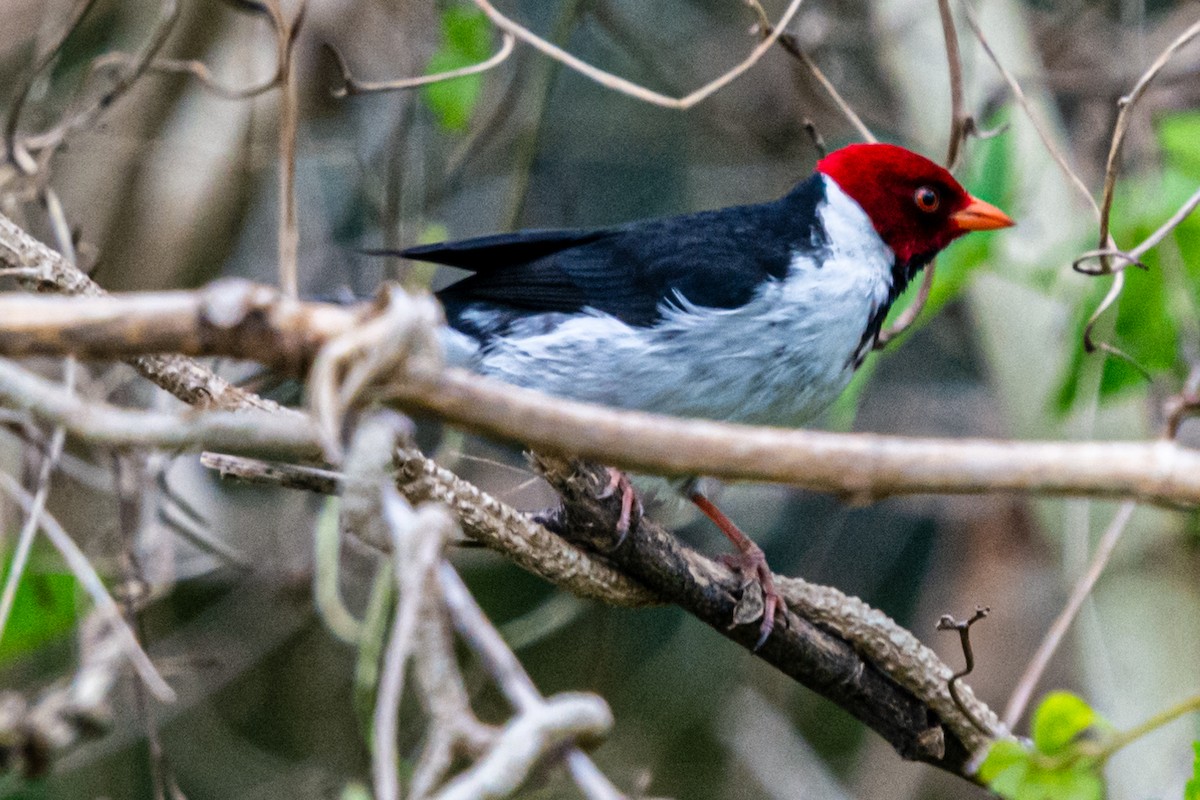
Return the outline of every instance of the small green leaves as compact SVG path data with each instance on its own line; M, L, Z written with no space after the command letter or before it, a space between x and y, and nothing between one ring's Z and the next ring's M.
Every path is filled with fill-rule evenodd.
M1103 782L1093 761L1081 758L1062 763L1048 759L1038 752L1027 749L1014 740L998 741L991 749L978 774L991 790L1007 800L1099 800L1103 795Z
M1164 152L1177 168L1191 176L1200 175L1200 155L1197 151L1196 142L1200 141L1200 111L1187 111L1167 115L1159 122L1158 138Z
M1194 324L1194 299L1200 292L1200 213L1194 213L1167 236L1168 247L1151 249L1140 258L1149 270L1129 269L1119 305L1107 313L1108 322L1100 326L1096 339L1116 345L1153 376L1172 375L1181 380L1190 368L1179 346L1181 334ZM1200 177L1200 159L1194 145L1200 138L1200 112L1183 112L1166 115L1157 121L1158 140L1165 157L1162 166L1152 172L1120 177L1115 195L1111 222L1114 239L1128 249L1145 240L1191 196ZM1059 385L1055 409L1060 413L1070 412L1081 399L1080 384L1087 359L1104 358L1098 396L1103 401L1146 390L1149 382L1137 368L1122 359L1101 354L1087 356L1077 346ZM1093 280L1089 293L1078 301L1072 324L1071 340L1079 342L1088 319L1110 287L1110 279ZM1080 247L1095 247L1094 240Z
M1184 800L1200 800L1200 740L1193 743L1194 754L1193 771L1192 777L1187 781L1184 791Z
M1080 698L1067 692L1055 692L1045 698L1035 713L1033 724L1033 747L1011 740L999 741L993 745L980 768L979 776L993 791L1008 800L1099 800L1103 795L1103 781L1099 773L1099 760L1080 746L1080 735L1103 722L1102 718Z
M76 601L79 586L71 574L39 572L36 563L27 568L17 589L12 610L0 646L0 663L23 657L52 641L68 634L77 623ZM5 574L12 562L4 559Z
M441 44L426 66L425 74L429 75L474 65L488 58L491 45L491 30L487 17L475 6L452 6L443 12L441 20ZM467 128L482 90L483 74L475 74L432 84L422 89L422 96L435 115L440 126L447 130L461 132Z
M1063 752L1076 740L1078 736L1097 722L1099 718L1095 711L1082 699L1072 693L1059 691L1049 694L1041 703L1034 715L1032 733L1034 746L1038 751L1047 755L1056 755Z

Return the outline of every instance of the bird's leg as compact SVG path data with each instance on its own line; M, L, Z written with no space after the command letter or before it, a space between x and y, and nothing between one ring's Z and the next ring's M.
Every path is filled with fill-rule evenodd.
M684 488L688 498L715 524L737 549L738 553L724 556L719 559L722 563L740 573L744 579L758 580L763 596L763 613L759 637L754 648L755 652L764 644L773 629L776 611L786 611L786 605L775 587L772 573L767 563L763 550L747 536L711 501L692 482Z
M631 528L635 502L639 507L637 513L641 516L640 504L637 500L636 491L624 472L615 468L606 467L610 480L609 485L598 495L598 499L605 499L612 496L617 490L621 492L621 500L620 513L616 527L617 539L614 549L621 546L624 542Z

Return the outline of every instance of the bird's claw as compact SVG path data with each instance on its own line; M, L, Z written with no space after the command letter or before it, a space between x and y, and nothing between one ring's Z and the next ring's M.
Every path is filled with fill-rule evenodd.
M631 529L634 519L635 505L636 515L640 519L642 511L636 492L627 475L622 471L608 466L609 484L596 497L602 500L612 497L616 492L620 491L620 513L615 528L617 539L613 549L619 548L625 541Z
M768 566L764 552L756 544L751 549L734 554L724 554L717 557L718 561L741 576L746 584L757 583L761 589L762 597L762 610L759 636L753 648L754 653L758 651L767 640L773 630L777 613L784 617L786 623L786 603L775 587L773 574Z

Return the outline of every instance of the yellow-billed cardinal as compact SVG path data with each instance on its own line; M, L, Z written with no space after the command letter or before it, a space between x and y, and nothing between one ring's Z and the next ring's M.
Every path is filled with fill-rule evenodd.
M947 170L910 150L887 144L855 144L820 159L814 173L784 197L771 202L642 221L597 230L532 230L411 248L402 256L466 269L475 273L439 293L451 328L447 343L450 358L486 375L567 398L659 413L780 426L798 426L810 421L839 395L873 346L892 302L939 251L964 233L1008 227L1014 222L997 207L969 195ZM780 601L761 550L693 486L687 494L739 549L733 564L762 582L765 600L759 645L768 637ZM622 525L627 525L632 494L627 490Z

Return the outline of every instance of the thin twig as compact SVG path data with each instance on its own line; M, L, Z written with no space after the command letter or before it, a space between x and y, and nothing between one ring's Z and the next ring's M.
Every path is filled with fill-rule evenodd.
M1200 187L1165 222L1142 242L1131 250L1125 251L1109 248L1099 248L1082 253L1072 264L1072 268L1085 274L1103 274L1102 270L1090 271L1081 266L1083 261L1095 258L1109 257L1122 259L1125 263L1118 265L1118 269L1126 264L1144 269L1149 269L1140 259L1147 252L1157 246L1192 213L1200 206Z
M77 0L67 21L55 41L41 53L21 78L8 111L4 128L4 141L6 148L6 155L14 165L19 166L14 154L21 112L36 79L58 55L68 39L88 12L95 4L95 0Z
M1109 227L1118 167L1118 159L1134 106L1143 95L1151 82L1179 49L1200 34L1200 21L1197 21L1172 42L1155 60L1137 81L1131 91L1118 100L1119 110L1106 163L1103 196L1100 211L1098 248L1110 247ZM1101 255L1102 268L1107 272L1107 259Z
M244 100L260 95L280 85L284 76L288 36L285 31L288 26L276 1L249 8L256 16L264 17L271 26L276 44L276 62L269 77L257 83L242 87L231 87L219 83L207 65L198 60L155 58L145 67L146 73L183 74L192 76L206 89L216 95L229 100ZM84 82L95 72L112 67L133 64L136 57L118 52L104 54L93 60ZM235 2L231 6L246 10L246 6Z
M126 656L143 681L157 699L164 702L173 702L176 694L161 676L125 621L120 610L88 559L53 515L43 510L40 520L41 529L61 555L71 571L99 609L109 616L122 641ZM33 498L12 476L0 471L0 489L21 506L27 515L33 510Z
M970 117L965 110L965 103L961 57L957 34L949 0L938 0L938 6L947 55L951 94L951 123L946 161L946 168L953 171L958 163L963 145L970 129Z
M1187 714L1200 710L1200 695L1194 695L1154 715L1132 728L1115 734L1102 742L1090 754L1102 763L1122 748L1151 732Z
M285 297L297 299L299 292L298 261L299 235L295 192L296 170L296 146L299 108L295 78L294 47L305 17L306 4L301 2L291 23L277 25L278 51L280 60L279 155L279 189L280 195L278 233L279 285ZM274 17L281 19L281 12L275 10Z
M192 449L217 449L233 453L264 456L272 453L293 458L317 455L318 434L310 421L304 422L290 416L263 412L212 411L188 415L123 409L103 402L79 398L7 360L0 358L0 404L29 411L35 418L45 423L64 426L68 433L97 445L118 449L143 447L169 450Z
M146 72L170 75L186 75L195 79L206 90L219 97L229 100L246 100L268 92L280 85L280 70L278 65L270 76L256 83L240 87L221 84L209 67L202 61L190 59L157 58L147 67ZM97 58L92 67L97 70L119 65L128 65L133 59L128 53L108 53Z
M344 57L338 49L329 43L323 46L332 56L342 75L343 85L331 89L332 96L338 98L369 93L412 89L436 83L482 73L492 69L507 60L515 48L515 38L513 34L503 30L500 49L485 61L472 65L429 75L386 81L364 81L354 77Z
M937 261L933 260L926 267L917 295L913 300L897 317L894 324L880 332L873 347L876 351L882 349L904 332L916 321L927 302L932 289Z
M1006 706L1003 718L1006 725L1011 729L1020 719L1040 679L1062 640L1107 564L1136 507L1136 502L1127 501L1120 506L1099 542L1086 571L1076 584L1065 607L1049 628L1037 650L1024 671Z
M955 704L967 719L982 733L990 735L990 729L979 721L964 701L957 687L958 682L964 677L972 673L974 668L974 655L970 640L970 629L977 622L987 617L990 612L990 608L979 606L971 617L964 620L957 620L949 615L943 615L936 626L938 630L953 630L958 632L965 662L964 668L951 676L947 683L948 690Z
M40 134L22 137L23 144L32 149L53 151L74 132L90 127L100 115L126 93L147 70L164 45L173 30L179 14L179 0L162 0L158 18L145 43L133 57L132 63L114 80L113 84L80 109L69 115L52 128Z
M873 143L878 140L815 62L802 48L799 39L795 34L785 31L778 34L778 45L802 64L818 82L838 109L856 130L863 141ZM746 0L747 4L758 18L758 27L760 35L765 39L777 34L776 27L772 25L759 0ZM818 150L823 151L823 144L819 144ZM787 23L781 22L779 27L785 27Z
M733 81L755 65L775 43L782 31L793 19L803 0L791 0L772 32L759 43L743 61L717 78L683 97L673 97L654 91L591 65L550 42L540 37L501 13L487 0L472 0L498 27L573 70L605 87L650 104L672 109L683 110L693 107Z
M343 477L340 472L301 465L271 462L219 453L203 452L200 458L201 465L218 473L222 478L231 477L250 483L296 489L329 495L341 493Z
M137 546L138 535L143 523L141 496L146 484L144 459L139 454L127 455L115 453L111 456L116 492L118 528L121 542L120 555L120 582L119 603L129 628L140 640L145 638L140 612L145 603L146 583ZM174 782L163 746L157 721L151 709L145 686L141 681L133 686L135 715L145 732L150 780L153 787L155 800L165 800Z
M381 800L399 800L399 763L396 738L400 699L403 692L405 665L412 652L419 616L431 598L427 589L453 522L441 508L429 507L415 513L390 485L384 484L381 489L381 510L392 538L394 567L399 595L399 599L385 653L373 724L374 748L372 770L376 799Z
M52 476L63 453L66 431L63 426L56 426L51 435L40 465L31 510L27 516L17 539L17 545L10 562L9 570L0 599L0 640L3 636L14 604L17 589L22 578L41 520L49 494ZM65 363L64 390L73 393L75 384L76 362L73 357Z
M1030 121L1046 149L1071 183L1092 209L1096 217L1100 219L1100 209L1091 193L1082 180L1072 168L1044 124L1033 111L1032 106L1017 80L1001 63L974 17L968 4L962 3L961 8L965 19L986 53L1008 85L1014 97Z
M453 567L443 561L436 572L437 582L456 630L472 648L509 702L524 716L546 709L557 699L545 700L518 660L486 617ZM579 754L567 760L567 767L579 785L589 787L588 798L619 800L622 794L605 779L576 745L571 744L566 752ZM580 714L577 724L593 738L606 732L612 725L611 712L599 697L576 696L568 699L581 701L590 700L587 707L580 707L576 713Z

